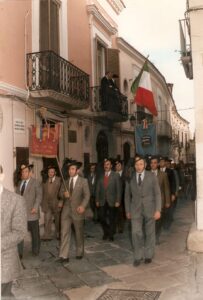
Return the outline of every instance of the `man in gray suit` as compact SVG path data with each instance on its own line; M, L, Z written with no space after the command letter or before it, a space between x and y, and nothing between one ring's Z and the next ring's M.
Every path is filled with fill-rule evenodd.
M71 238L71 225L73 224L75 230L76 244L76 259L82 259L84 252L84 224L85 210L88 204L90 196L90 193L87 179L84 178L78 175L78 173L80 166L80 162L72 161L68 166L69 178L66 182L67 190L62 184L60 191L60 196L63 200L63 205L61 217L61 240L59 254L59 258L56 262L64 263L69 261L69 254Z
M9 299L14 296L11 291L12 285L12 281L18 277L22 268L19 258L17 247L17 244L23 239L25 235L27 230L26 223L27 219L25 206L25 202L23 198L15 193L11 192L4 188L2 183L4 176L3 171L0 165L0 191L1 213L1 293L2 299Z
M44 230L44 235L41 240L49 240L53 239L51 229L52 231L52 219L54 215L56 238L59 239L59 221L60 215L59 200L58 195L59 197L59 190L61 186L61 179L57 176L56 175L56 170L55 166L50 165L48 168L48 177L47 181L43 184L43 195L42 202L41 206L44 213L44 219L45 223Z
M134 249L134 267L139 266L144 255L145 261L146 264L151 263L154 254L155 246L155 220L158 220L160 218L161 206L161 194L158 181L156 177L150 172L145 170L145 166L146 166L144 158L138 156L135 160L135 167L136 173L134 173L130 181L126 181L125 199L125 203L126 215L127 219L131 219L132 231L132 241ZM144 254L143 252L143 245L144 247Z
M40 248L40 244L39 221L40 214L39 210L40 204L42 200L42 189L41 185L37 180L32 177L32 173L33 165L28 164L24 164L20 166L21 174L21 181L19 184L17 188L17 193L24 197L26 201L27 219L28 232L29 231L30 231L32 240L32 252L33 256L38 256L39 254ZM23 242L21 242L18 247L19 251L20 258L22 258L23 254Z
M99 218L102 226L103 232L103 240L109 238L110 242L114 240L114 236L116 224L116 208L120 207L121 197L121 187L119 174L113 171L112 170L112 161L109 159L105 159L104 164L104 175L100 176L98 180L96 191L96 205L99 209Z

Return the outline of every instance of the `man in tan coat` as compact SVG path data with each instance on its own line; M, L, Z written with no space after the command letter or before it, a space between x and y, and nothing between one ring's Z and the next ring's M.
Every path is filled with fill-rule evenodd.
M165 210L170 207L171 201L170 193L170 189L168 177L166 173L160 171L159 168L159 161L157 157L155 156L153 156L150 161L151 171L157 176L161 192L162 206L161 215L160 219L156 220L156 244L159 244L159 238L161 233L161 229L162 227L165 214Z
M0 191L1 213L1 293L2 299L10 299L14 296L11 291L12 285L12 281L18 277L22 269L18 253L17 246L20 241L23 240L27 230L27 218L26 213L25 202L23 198L15 193L11 192L4 188L2 183L4 175L2 168L0 165Z
M47 181L43 184L43 193L42 202L41 206L44 213L44 223L45 221L44 228L44 235L41 240L50 240L53 238L52 235L52 227L53 217L54 217L56 236L57 239L59 239L59 221L60 215L59 200L58 195L59 197L59 192L61 185L61 179L57 176L56 175L56 168L53 166L49 166L48 169L48 177Z
M69 261L69 253L71 238L71 225L73 224L75 230L76 244L76 259L82 259L84 252L84 224L85 210L88 204L90 197L90 193L87 179L83 178L77 174L80 166L79 162L74 161L68 165L69 178L66 182L67 191L64 186L65 185L61 185L60 196L63 200L63 207L61 217L61 241L59 255L59 259L56 261L62 263Z

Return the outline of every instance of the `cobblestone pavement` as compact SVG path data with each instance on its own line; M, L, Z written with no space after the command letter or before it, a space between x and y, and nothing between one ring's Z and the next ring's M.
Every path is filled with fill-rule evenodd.
M58 254L58 242L54 240L50 242L42 242L40 256L38 257L32 257L30 251L30 243L28 240L25 245L25 254L23 260L24 271L21 277L15 282L13 291L17 299L46 299L95 300L108 288L113 289L142 290L157 291L161 291L160 300L203 300L203 254L189 253L186 249L186 240L191 225L194 220L194 202L181 199L178 203L170 233L163 231L160 241L160 245L156 246L156 253L152 263L148 265L141 264L138 268L133 267L133 257L128 222L126 225L124 233L115 235L115 242L101 241L102 234L101 229L99 224L95 224L90 220L86 220L85 229L86 236L85 241L85 257L81 260L75 260L75 254L74 239L69 263L64 265L56 263L56 259Z

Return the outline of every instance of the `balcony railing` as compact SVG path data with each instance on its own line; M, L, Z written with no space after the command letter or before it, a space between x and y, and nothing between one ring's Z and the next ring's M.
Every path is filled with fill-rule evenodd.
M95 86L90 88L91 90L91 108L93 113L95 113L95 117L98 118L106 118L114 122L123 122L128 120L128 104L127 97L120 93L119 93L114 97L107 97L104 102L104 100L101 96L100 91L100 86Z
M171 139L172 137L172 126L165 120L159 120L157 126L157 136L161 137L165 137Z
M61 57L52 51L43 51L41 52L31 53L27 54L27 85L31 93L31 97L52 98L55 100L59 101L63 98L63 104L66 104L73 109L82 109L88 107L89 101L89 75Z

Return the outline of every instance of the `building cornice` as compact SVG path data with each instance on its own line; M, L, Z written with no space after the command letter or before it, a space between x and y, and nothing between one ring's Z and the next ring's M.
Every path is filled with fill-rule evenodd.
M121 0L107 0L108 2L114 10L116 13L116 14L120 14L125 7L124 2Z
M1 95L1 91L4 95L10 96L8 95L13 96L15 96L21 98L21 99L26 100L28 95L28 92L25 90L15 86L2 81L0 81L0 93Z
M87 12L91 15L106 29L111 35L115 35L117 32L118 31L116 27L112 26L108 20L106 20L106 18L101 14L96 6L97 5L91 4L89 5L87 5Z

